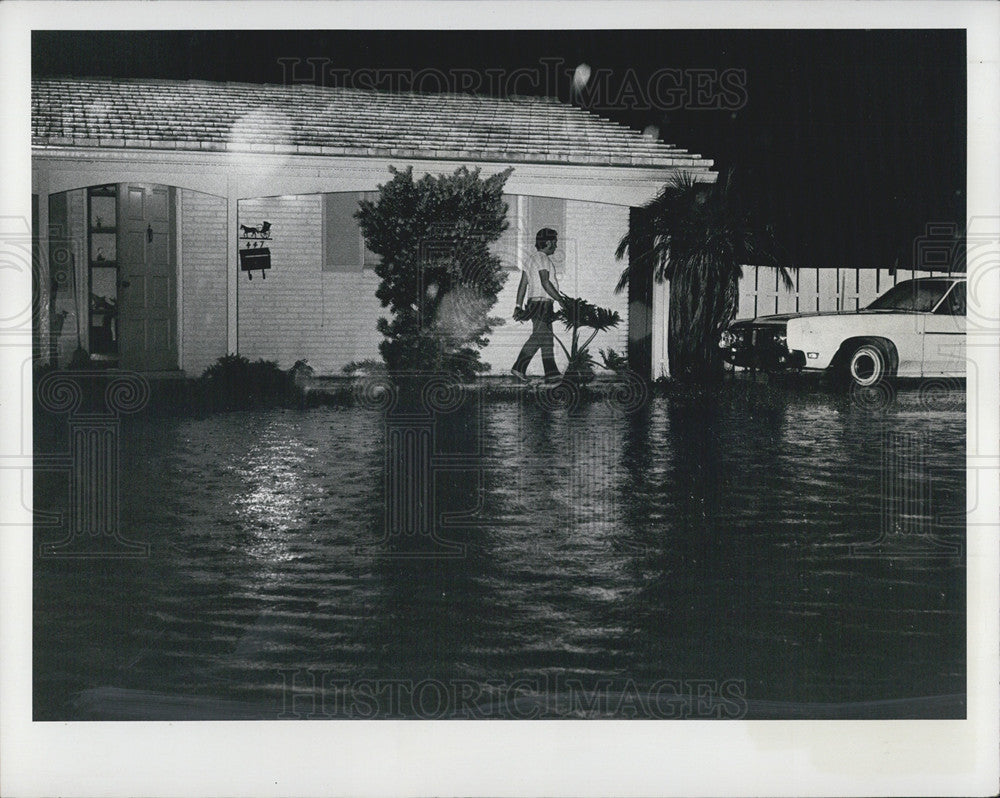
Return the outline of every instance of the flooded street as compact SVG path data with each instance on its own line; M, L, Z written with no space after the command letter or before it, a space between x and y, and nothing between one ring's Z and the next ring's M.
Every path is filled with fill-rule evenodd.
M519 402L467 399L418 420L390 417L376 407L233 412L199 416L139 414L121 421L120 523L124 537L151 544L148 559L35 559L34 590L35 720L340 717L965 717L965 402L961 392L901 388L887 407L871 407L812 385L773 386L735 381L717 390L655 397L638 409L595 400L560 408L526 393ZM66 511L66 474L37 472L36 509ZM38 529L37 544L61 539L60 529ZM66 448L55 431L42 445Z

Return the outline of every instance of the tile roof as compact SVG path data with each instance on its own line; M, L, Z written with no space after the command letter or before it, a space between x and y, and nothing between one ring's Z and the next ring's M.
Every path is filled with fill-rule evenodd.
M712 162L579 108L548 98L525 97L497 98L463 94L401 94L300 84L285 85L99 78L49 78L32 80L32 144L38 146L282 153L575 164L655 168L679 166L707 170Z

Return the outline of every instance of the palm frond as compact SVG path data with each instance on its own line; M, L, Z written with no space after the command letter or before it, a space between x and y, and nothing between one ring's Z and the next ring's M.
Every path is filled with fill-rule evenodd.
M756 225L745 197L741 197L732 170L721 173L715 183L697 182L691 174L681 173L671 178L656 197L641 210L642 215L618 244L616 258L629 257L629 265L621 274L614 291L623 292L631 282L670 281L668 353L673 374L708 374L721 368L717 343L719 332L737 315L738 287L745 266L776 266L784 286L793 286L791 273L778 262L778 248L770 227Z
M553 317L562 322L567 330L582 327L587 327L599 332L615 327L620 323L621 318L618 312L594 305L581 298L570 298Z

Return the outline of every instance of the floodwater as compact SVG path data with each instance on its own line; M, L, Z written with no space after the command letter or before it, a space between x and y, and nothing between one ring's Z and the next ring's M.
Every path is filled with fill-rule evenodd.
M150 545L148 558L36 557L34 579L34 719L364 718L965 717L965 403L961 390L902 388L887 402L856 401L821 388L733 381L720 390L656 396L640 406L588 400L568 408L527 391L519 400L446 402L428 416L406 416L373 406L187 415L142 413L121 420L119 528L123 537ZM67 474L36 473L36 510L67 511ZM65 451L65 426L41 424L39 451ZM38 528L36 543L59 541L66 529Z

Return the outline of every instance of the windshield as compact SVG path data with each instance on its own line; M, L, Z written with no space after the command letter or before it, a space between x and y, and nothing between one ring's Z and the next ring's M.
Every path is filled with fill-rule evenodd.
M901 282L871 303L867 308L871 310L894 310L916 312L931 312L940 301L952 284L952 280L932 279L918 279Z

